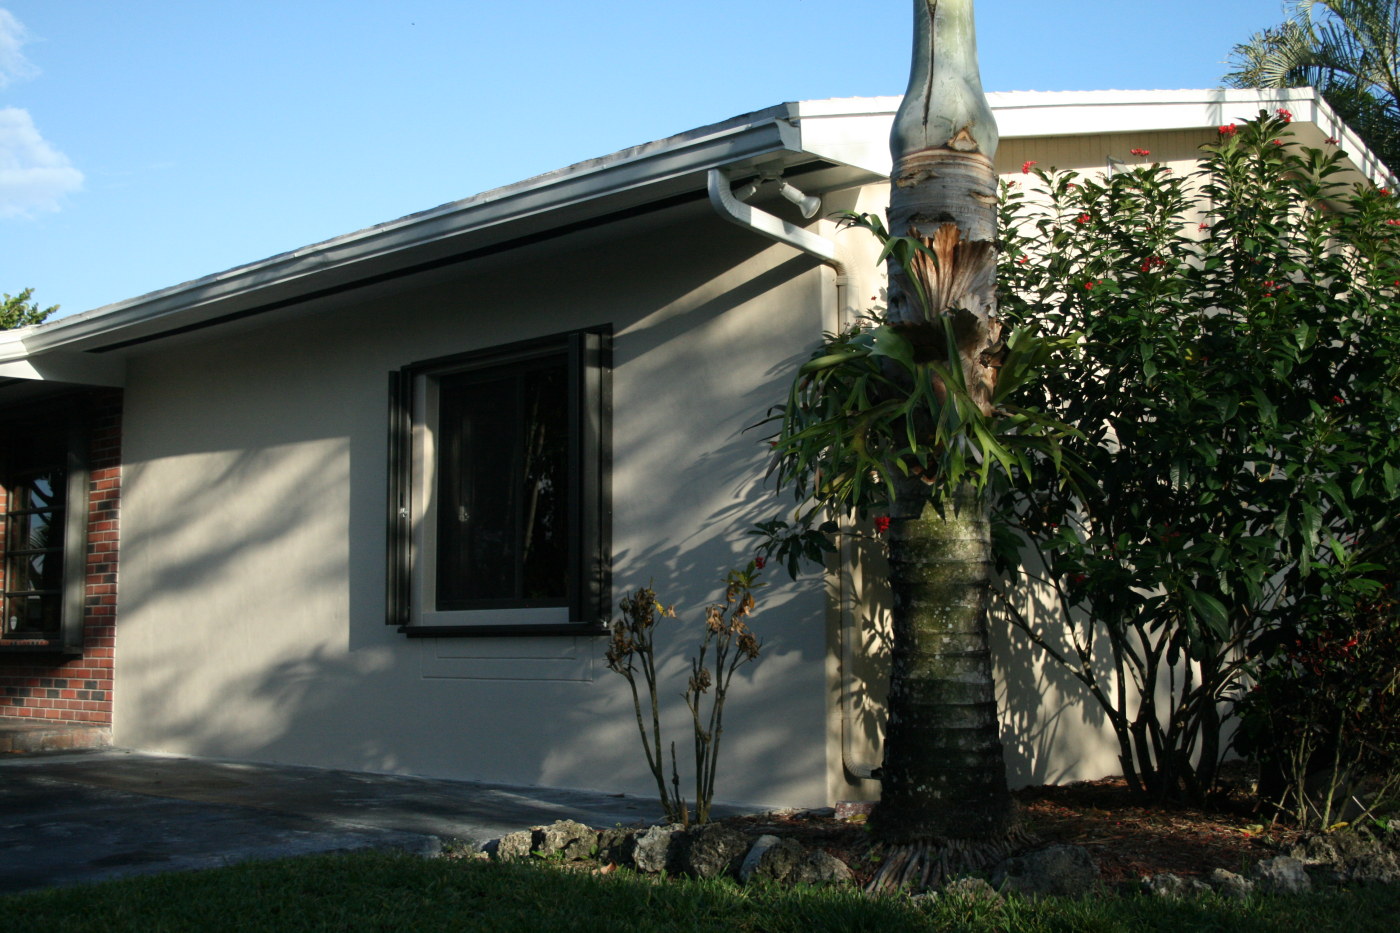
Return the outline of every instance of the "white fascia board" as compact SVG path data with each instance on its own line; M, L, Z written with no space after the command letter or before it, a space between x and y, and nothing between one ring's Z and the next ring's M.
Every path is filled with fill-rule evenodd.
M647 200L641 189L674 186L692 177L700 189L706 170L778 153L804 153L886 177L890 169L887 136L900 97L875 97L788 103L581 163L413 215L119 303L26 329L23 341L0 339L0 363L87 344L120 342L127 337L215 320L223 313L256 306L260 301L311 292L319 283L354 281L361 270L381 271L411 267L417 257L450 252L454 240L490 242L495 228L552 215L568 219L604 212L601 201ZM1207 128L1248 119L1262 110L1290 109L1298 123L1311 124L1317 137L1336 136L1357 167L1382 184L1391 176L1311 88L1274 90L1217 89L1140 91L998 92L988 94L1003 138Z
M8 378L49 382L69 383L78 385L120 387L125 385L125 365L123 360L105 356L57 350L0 361L0 381Z
M121 361L88 354L59 351L33 355L26 344L40 331L40 324L24 327L0 331L0 381L11 379L73 383L83 385L122 386L125 382L125 367Z
M1142 91L1000 92L988 94L1003 137L1033 137L1204 128L1240 122L1257 116L1259 110L1289 109L1298 120L1312 120L1310 109L1318 103L1318 94L1310 88L1294 89L1203 89Z
M1394 177L1336 115L1313 88L1289 89L1205 89L1122 91L992 92L987 95L997 121L1000 137L1006 139L1213 128L1254 118L1261 110L1272 113L1281 108L1289 110L1295 122L1315 126L1317 139L1303 142L1320 145L1324 138L1335 137L1353 165L1378 184L1391 183ZM891 166L887 138L900 97L879 97L800 102L794 105L801 125L803 149L819 156L888 176Z
M789 104L779 106L580 163L446 205L132 299L35 327L21 344L22 356L42 353L93 338L111 341L162 318L162 326L178 326L221 314L239 300L275 287L294 289L300 281L374 261L403 256L403 266L411 265L415 249L536 216L561 211L697 174L701 191L706 170L780 151L799 152L800 138ZM15 358L13 342L0 345L0 362Z

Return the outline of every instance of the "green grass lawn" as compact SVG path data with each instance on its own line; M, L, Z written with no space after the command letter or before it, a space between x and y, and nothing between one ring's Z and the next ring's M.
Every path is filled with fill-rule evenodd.
M728 882L661 881L622 873L599 877L549 866L446 859L431 860L385 853L358 853L247 864L202 872L178 873L0 897L0 928L9 933L83 931L150 933L173 931L267 930L404 931L689 931L799 933L830 930L893 933L922 930L995 931L1274 931L1392 931L1400 911L1400 887L1383 887L1290 898L1260 898L1242 902L1220 900L1172 901L1138 896L980 904L946 898L920 904L901 897L872 898L848 889L744 888Z

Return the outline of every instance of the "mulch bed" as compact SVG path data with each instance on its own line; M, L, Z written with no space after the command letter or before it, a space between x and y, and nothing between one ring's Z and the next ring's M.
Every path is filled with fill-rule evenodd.
M1121 777L1057 786L1028 787L1015 793L1026 826L1044 845L1067 844L1085 847L1100 866L1104 882L1115 886L1155 874L1172 873L1181 876L1205 876L1218 867L1241 874L1253 863L1285 851L1296 835L1283 827L1269 827L1244 798L1221 798L1208 808L1147 806L1135 800ZM862 824L799 813L769 813L724 821L748 833L767 833L792 838L809 847L822 848L851 865L860 878L871 838Z

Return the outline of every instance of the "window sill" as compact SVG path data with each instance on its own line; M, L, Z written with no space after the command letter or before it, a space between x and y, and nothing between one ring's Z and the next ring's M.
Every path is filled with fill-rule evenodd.
M0 638L0 654L19 653L41 653L75 655L82 655L81 650L67 647L58 639L51 639L27 637Z
M410 638L475 637L494 636L608 636L611 628L602 624L567 623L563 624L518 624L430 626L426 625L402 625L397 630Z

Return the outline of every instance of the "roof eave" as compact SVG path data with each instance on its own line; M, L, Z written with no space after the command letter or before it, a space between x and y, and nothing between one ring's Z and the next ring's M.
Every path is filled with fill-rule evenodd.
M800 138L791 104L782 105L577 164L469 198L94 310L62 318L0 341L0 362L65 349L82 350L177 326L190 326L275 295L282 299L334 279L353 279L365 269L380 274L419 262L424 255L449 253L457 243L492 238L492 233L530 225L545 229L567 216L576 218L623 203L639 203L662 198L681 187L703 190L706 170L780 153L799 153Z

